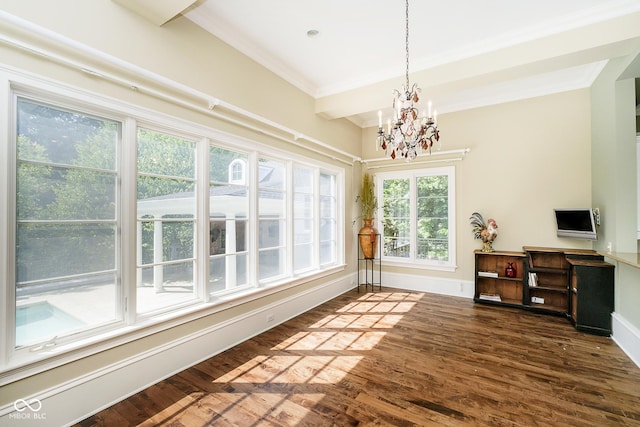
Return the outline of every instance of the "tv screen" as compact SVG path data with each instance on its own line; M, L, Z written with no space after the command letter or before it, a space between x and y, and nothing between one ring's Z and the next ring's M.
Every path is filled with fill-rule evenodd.
M596 229L592 209L583 208L585 209L554 209L557 228L557 237L563 237L578 238L585 239L596 240Z

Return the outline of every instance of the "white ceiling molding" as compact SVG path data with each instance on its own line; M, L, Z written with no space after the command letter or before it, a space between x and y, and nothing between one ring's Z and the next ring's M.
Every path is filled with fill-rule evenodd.
M178 15L190 6L194 4L197 0L112 0L137 14L142 16L156 25L161 26Z

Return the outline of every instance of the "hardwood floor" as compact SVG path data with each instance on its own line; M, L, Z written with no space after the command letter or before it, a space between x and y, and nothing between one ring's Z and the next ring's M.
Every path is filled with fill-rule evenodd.
M467 299L384 288L380 293L349 292L242 344L165 380L81 422L78 426L205 426L346 426L365 425L406 426L421 425L574 426L640 425L640 369L608 338L577 332L565 318L533 314L520 310L476 304Z

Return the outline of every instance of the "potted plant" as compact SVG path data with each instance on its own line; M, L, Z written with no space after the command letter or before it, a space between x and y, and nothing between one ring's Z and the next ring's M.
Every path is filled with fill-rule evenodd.
M373 178L369 173L364 173L360 194L357 196L356 200L360 205L361 211L361 215L364 225L359 231L358 235L362 252L365 259L371 259L375 258L377 246L377 230L373 226L373 222L378 205L377 198L375 192L375 186Z

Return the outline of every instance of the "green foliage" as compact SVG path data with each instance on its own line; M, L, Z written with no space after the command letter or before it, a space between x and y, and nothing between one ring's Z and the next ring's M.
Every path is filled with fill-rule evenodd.
M417 237L416 257L424 259L431 258L444 259L448 258L448 239L449 235L448 212L448 176L424 176L416 179L416 212L417 222L415 230ZM383 183L383 218L385 242L389 255L398 256L403 256L404 251L408 251L411 230L410 217L411 204L410 191L410 180L406 178L400 179L385 179Z
M54 195L47 183L52 173L52 167L35 163L19 163L17 173L17 185L19 189L26 189L17 193L17 219L28 219L37 218L41 216L46 207L54 197ZM24 135L19 135L17 139L17 149L20 156L36 161L45 162L49 161L45 148L41 145L34 142Z

